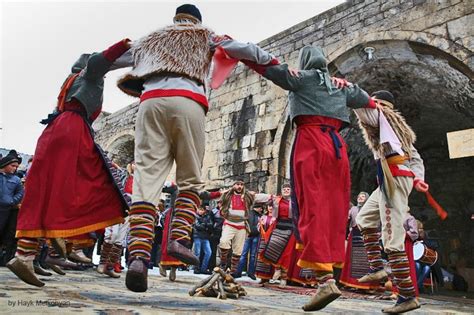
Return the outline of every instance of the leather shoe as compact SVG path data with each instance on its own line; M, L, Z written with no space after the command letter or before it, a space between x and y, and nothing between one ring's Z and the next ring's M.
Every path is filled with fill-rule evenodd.
M51 240L50 238L51 244L56 252L58 254L63 258L67 258L67 252L65 240L62 238L52 238Z
M322 309L341 295L340 291L337 287L334 280L328 280L326 283L318 287L316 294L312 298L309 303L303 306L303 311L316 311Z
M44 283L37 278L33 271L33 261L23 261L16 257L15 257L6 264L7 267L19 278L26 283L34 286L41 287L45 285Z
M79 266L75 263L63 258L59 258L48 256L45 258L45 262L49 264L50 265L55 265L68 269L72 269L76 270Z
M168 244L167 251L168 249L168 254L184 263L184 264L191 265L199 265L200 263L199 258L194 255L191 250L178 242L173 240L170 240Z
M148 271L147 264L141 259L136 257L132 257L126 274L126 278L125 282L128 289L134 292L143 292L147 291L147 279Z
M420 303L414 298L413 298L404 302L395 304L393 307L390 307L382 310L383 313L393 314L397 314L407 312L416 309L420 308Z
M52 273L49 272L43 269L37 261L35 261L33 262L34 272L37 274L43 276L52 276Z
M375 282L379 282L388 278L388 276L387 272L383 269L382 269L375 272L369 273L358 279L358 282L363 283Z

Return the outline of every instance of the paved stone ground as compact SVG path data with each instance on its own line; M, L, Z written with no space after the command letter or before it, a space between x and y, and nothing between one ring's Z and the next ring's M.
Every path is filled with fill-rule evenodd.
M49 314L53 313L70 314L170 314L215 314L230 313L253 314L279 314L302 313L301 306L309 299L308 290L298 290L300 294L284 291L258 287L256 283L245 277L238 281L244 281L248 296L235 300L219 300L215 298L189 297L188 291L194 283L204 276L197 276L187 272L178 272L178 280L173 283L162 277L154 270L149 277L149 290L145 293L134 293L125 289L124 278L112 279L89 270L84 272L68 271L66 276L40 277L47 284L42 289L27 285L18 280L8 269L0 267L0 314ZM389 301L369 300L362 298L348 298L346 292L341 298L334 302L320 313L355 314L381 314L380 309L394 302ZM473 314L474 304L448 301L439 301L421 298L422 308L412 314Z

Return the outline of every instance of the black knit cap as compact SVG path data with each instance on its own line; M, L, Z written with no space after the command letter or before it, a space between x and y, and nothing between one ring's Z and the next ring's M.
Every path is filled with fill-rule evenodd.
M186 4L179 6L176 10L176 15L181 14L187 14L192 16L196 18L201 22L202 22L202 17L200 12L198 8L195 6L191 4Z
M372 97L380 100L384 100L389 102L393 104L395 101L393 94L391 92L384 90L378 90L380 91L373 92L371 95Z
M1 157L0 160L0 168L1 168L5 167L10 164L16 162L20 164L22 160L22 159L17 153L15 150L10 150L8 154L4 157Z

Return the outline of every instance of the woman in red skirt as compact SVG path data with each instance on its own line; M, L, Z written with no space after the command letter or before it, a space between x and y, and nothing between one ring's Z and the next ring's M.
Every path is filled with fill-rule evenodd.
M343 80L330 78L325 57L320 47L306 46L301 49L299 57L299 71L289 69L287 64L279 64L278 60L267 58L268 53L258 47L254 49L256 55L267 62L258 63L241 60L247 65L282 88L289 91L289 114L291 123L297 126L296 136L293 144L290 170L292 183L294 217L297 223L298 248L303 250L297 266L314 270L317 276L319 287L311 301L302 308L306 311L319 310L341 295L333 278L333 267L342 267L344 260L345 224L347 220L350 189L350 173L346 145L338 132L349 123L350 108L359 108L364 107L375 108L375 103L364 90Z
M7 267L22 280L31 285L40 286L45 285L33 274L33 262L38 246L38 238L71 238L123 222L124 211L127 205L110 170L110 161L104 158L103 152L94 142L91 124L101 112L103 96L104 75L115 66L114 62L129 49L129 40L122 40L103 52L90 54L83 54L73 66L71 73L63 85L55 112L42 122L48 125L38 140L34 161L29 171L24 197L18 218L17 230L18 246L15 258L8 262Z

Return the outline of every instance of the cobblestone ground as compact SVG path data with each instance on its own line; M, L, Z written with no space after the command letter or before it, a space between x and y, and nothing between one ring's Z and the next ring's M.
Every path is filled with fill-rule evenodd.
M254 314L279 314L302 313L301 306L309 299L308 295L296 294L291 292L258 287L255 282L242 280L249 296L234 300L219 300L215 298L189 297L188 291L201 275L197 276L187 272L178 272L177 282L171 282L157 274L156 269L149 275L149 290L145 293L136 293L126 290L124 282L124 275L119 279L112 279L90 270L82 272L68 271L66 276L40 277L47 284L42 289L27 285L18 280L8 269L0 267L0 314L49 314L53 313L70 314L177 314L214 314L231 313ZM362 298L349 298L346 292L341 298L331 304L320 313L357 314L381 314L380 309L394 302L389 301L369 300ZM421 298L422 308L411 314L472 314L474 309L473 304L448 301L439 301Z

